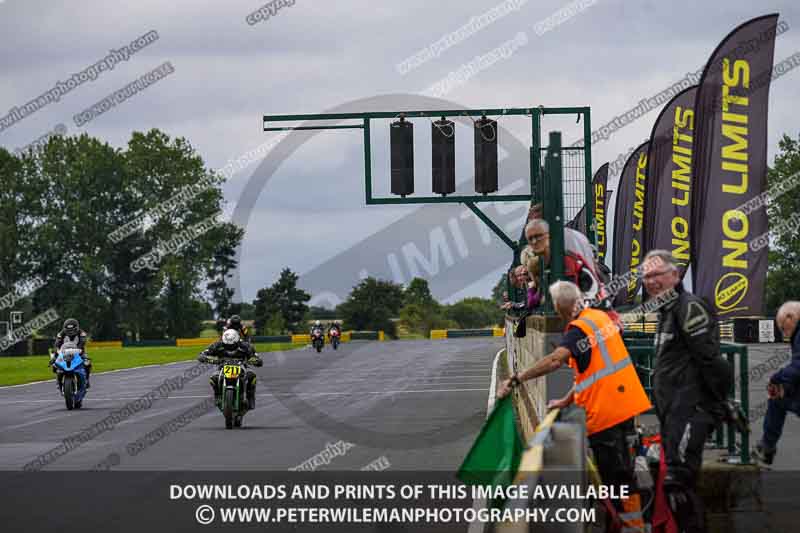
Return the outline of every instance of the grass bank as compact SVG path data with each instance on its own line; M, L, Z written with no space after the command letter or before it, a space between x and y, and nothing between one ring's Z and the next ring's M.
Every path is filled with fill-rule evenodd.
M198 347L129 347L125 348L101 348L91 349L89 353L93 364L93 375L100 372L150 365L192 360L196 358L202 349ZM45 380L54 379L54 375L47 364L48 356L25 356L23 357L0 357L0 386L13 385ZM302 348L302 345L287 343L277 343L275 344L256 344L256 352L281 351Z

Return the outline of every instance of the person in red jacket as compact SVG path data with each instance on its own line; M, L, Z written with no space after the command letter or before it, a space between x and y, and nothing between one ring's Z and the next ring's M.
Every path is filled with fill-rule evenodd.
M592 246L584 234L569 228L564 228L564 270L566 278L578 286L581 291L585 303L591 303L591 306L610 311L610 306L606 292L597 271L593 256ZM549 225L544 219L532 219L525 227L525 236L530 248L535 255L544 259L545 266L550 264L550 244ZM611 318L618 322L618 317L615 312Z

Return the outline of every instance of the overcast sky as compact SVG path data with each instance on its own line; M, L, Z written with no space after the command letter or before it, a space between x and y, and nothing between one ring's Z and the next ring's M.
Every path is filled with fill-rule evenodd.
M133 132L156 128L189 140L210 168L218 168L277 136L262 131L263 114L323 112L334 108L387 110L464 107L591 106L593 126L599 126L703 66L716 45L735 26L755 16L778 12L791 29L776 39L775 63L800 51L800 4L796 1L599 1L540 36L534 28L570 2L529 0L436 2L413 0L400 2L355 0L287 2L268 18L251 25L245 18L266 3L251 1L78 1L0 0L0 32L3 42L0 116L23 104L152 29L159 33L155 42L0 133L0 144L11 151L64 124L69 135L84 132L122 147ZM241 263L241 289L245 300L251 300L259 288L272 283L283 266L317 280L330 277L330 294L317 303L336 303L359 275L393 272L396 281L406 281L416 272L430 278L435 295L450 300L469 295L486 296L511 256L493 236L491 245L464 253L457 231L478 231L445 224L449 219L475 227L461 206L417 207L365 206L361 130L340 130L314 135L292 134L297 148L271 170L266 162L253 162L227 182L225 194L231 209L245 197L249 204ZM768 163L772 163L781 134L798 135L800 72L791 72L771 85ZM516 9L403 75L397 65L493 7L516 4ZM172 63L175 72L82 126L76 126L73 116L166 61ZM648 138L658 108L593 147L593 170ZM435 100L418 95L474 59L506 44L506 55ZM388 192L387 120L373 124L373 171L376 194ZM520 155L530 144L529 121L519 118L503 120L502 147ZM429 126L417 121L417 192L429 191ZM472 179L472 131L461 125L457 133L459 179ZM528 175L508 158L501 163L500 186L510 187ZM546 121L542 130L560 129L570 143L581 126L572 118ZM511 236L517 236L525 209L500 206ZM381 230L395 242L369 244ZM446 233L436 233L435 216L444 217ZM304 280L317 293L324 282ZM446 238L431 248L426 242L438 235ZM408 243L422 235L419 246Z

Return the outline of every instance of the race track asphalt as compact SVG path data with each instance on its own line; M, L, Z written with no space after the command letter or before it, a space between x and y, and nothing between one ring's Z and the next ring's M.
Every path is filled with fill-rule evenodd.
M171 497L172 486L195 483L274 484L287 481L288 469L311 463L313 471L296 479L312 485L329 474L339 480L373 462L395 478L368 478L372 481L395 480L406 472L415 482L438 472L441 482L454 482L454 475L485 419L492 360L504 342L502 338L469 338L438 341L356 342L317 354L309 348L264 354L265 366L256 370L259 378L257 409L247 414L243 430L226 430L221 413L216 408L199 410L200 415L188 421L179 417L209 399L208 371L43 466L41 473L19 472L38 456L58 447L65 438L77 434L196 366L194 362L145 367L95 375L83 410L68 412L53 382L0 388L0 502L0 520L4 531L168 531L175 533L198 531L195 513L201 501ZM796 485L800 459L800 422L790 415L773 470L762 475L763 495L770 519L796 525ZM753 373L750 391L751 414L765 401L765 384L775 360L783 366L788 359L788 345L749 346L750 369L764 369ZM269 525L271 531L356 531L350 525L297 528L298 524ZM551 398L560 395L570 382L569 372L561 372L547 383ZM111 466L112 473L79 474L104 463ZM753 418L752 443L761 436L761 417ZM766 519L763 511L752 515L759 525ZM130 445L147 442L141 450Z
M216 408L198 411L202 414L188 423L179 417L211 397L207 371L145 407L109 428L45 465L43 470L88 470L100 464L112 464L112 470L287 470L325 452L327 463L316 461L315 470L358 470L376 460L394 470L456 470L485 419L492 360L504 341L500 338L469 338L433 341L357 342L342 345L337 352L328 347L319 355L310 348L263 354L265 365L255 370L258 376L257 408L246 415L243 429L225 430L223 416ZM53 381L0 388L0 470L19 470L39 456L59 446L64 438L74 435L130 404L171 378L179 377L198 363L184 362L92 375L92 386L81 410L67 411ZM136 450L132 445L160 427L168 428L155 439L147 439L147 447ZM336 446L340 441L352 444Z

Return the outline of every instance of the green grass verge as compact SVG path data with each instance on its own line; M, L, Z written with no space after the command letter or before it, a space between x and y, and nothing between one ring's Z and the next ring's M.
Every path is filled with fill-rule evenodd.
M206 329L202 330L198 336L200 338L216 338L220 336L219 332L216 329L212 328L208 328L210 329Z
M89 351L93 366L93 375L99 372L149 365L162 364L180 361L194 360L201 351L203 347L130 347L126 348L97 348ZM21 384L36 381L54 379L54 375L47 364L48 356L25 356L23 357L0 357L0 386ZM256 351L261 352L289 350L299 348L304 345L286 343L277 343L273 344L256 344Z

